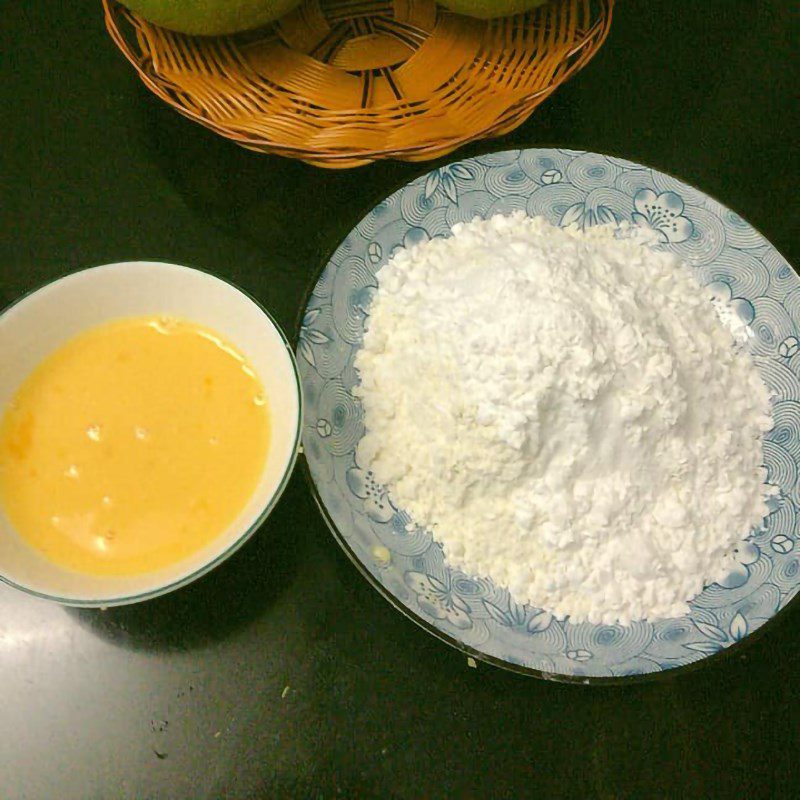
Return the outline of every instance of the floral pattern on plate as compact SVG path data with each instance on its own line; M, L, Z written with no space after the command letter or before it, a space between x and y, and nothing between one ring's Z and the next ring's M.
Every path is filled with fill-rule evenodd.
M318 281L304 314L298 342L298 360L305 396L303 436L305 456L321 502L339 543L393 602L430 631L472 654L509 667L554 678L584 679L648 674L684 666L719 652L749 635L786 606L800 590L800 547L796 546L800 492L800 279L772 245L739 216L700 191L658 171L618 158L573 150L533 149L492 153L446 165L412 181L379 204L352 231L331 258ZM350 391L358 380L353 365L377 282L374 276L397 248L448 235L456 222L520 209L544 216L554 224L588 227L613 221L650 230L655 246L674 251L753 333L748 345L764 380L775 397L775 428L766 436L764 456L770 482L779 487L763 530L756 531L732 556L730 570L720 583L708 586L693 602L689 616L624 626L569 623L540 609L521 605L488 578L465 576L447 566L440 546L391 503L387 493L356 460L356 446L363 433L362 410Z

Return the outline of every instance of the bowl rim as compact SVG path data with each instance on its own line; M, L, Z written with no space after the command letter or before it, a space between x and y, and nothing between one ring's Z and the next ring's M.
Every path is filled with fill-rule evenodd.
M277 487L253 522L225 549L196 569L178 578L151 589L136 594L112 596L98 599L69 598L43 592L14 581L0 571L0 582L35 597L71 607L84 608L101 608L128 605L156 598L183 587L208 573L235 553L250 539L271 513L283 494L292 476L301 447L302 423L304 408L302 386L294 350L291 342L273 316L254 296L231 281L219 276L208 269L156 259L137 259L88 266L75 270L69 270L26 291L0 310L0 320L14 308L41 290L68 278L98 269L136 264L153 264L190 270L222 282L236 291L256 306L277 333L289 357L297 400L297 421L291 453Z
M389 590L376 579L350 547L330 515L319 493L304 451L301 466L315 502L329 530L350 561L378 594L404 616L433 636L468 657L508 672L557 683L596 686L626 686L668 681L741 655L767 631L786 620L789 611L800 607L800 592L756 629L719 651L689 663L647 673L607 676L572 675L558 672L548 672L501 659L473 648L435 626L406 606ZM457 153L422 165L412 176L392 182L392 187L356 213L360 215L334 246L325 251L319 266L310 276L301 300L292 333L294 348L298 349L303 317L318 281L329 265L340 246L366 215L380 203L415 181L446 165L498 153L532 150L563 149L621 159L660 173L699 191L723 207L737 214L790 264L768 237L745 216L715 195L676 175L672 172L623 153L606 151L601 152L584 145L546 142L517 147L505 146L496 142L488 143L459 157Z

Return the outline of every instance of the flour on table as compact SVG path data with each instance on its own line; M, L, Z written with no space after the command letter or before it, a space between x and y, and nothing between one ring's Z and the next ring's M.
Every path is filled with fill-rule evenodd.
M357 457L389 491L392 501L442 544L448 564L470 574L490 577L520 601L578 621L614 623L687 614L687 602L730 568L731 551L767 514L761 437L771 426L770 397L752 362L715 311L710 294L673 255L652 248L607 226L586 230L562 229L518 213L454 226L451 236L400 250L380 271L363 344L356 358L366 429Z

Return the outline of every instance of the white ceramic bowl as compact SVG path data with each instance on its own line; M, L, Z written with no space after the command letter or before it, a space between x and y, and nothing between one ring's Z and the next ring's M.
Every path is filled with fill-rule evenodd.
M205 548L171 567L132 577L91 576L66 570L45 559L19 537L0 508L0 579L29 593L69 605L88 606L120 605L146 599L185 585L223 561L242 545L271 511L289 479L298 451L301 410L301 396L295 361L287 340L267 312L239 289L203 271L161 262L126 262L86 269L57 280L20 299L0 315L0 409L4 408L31 370L52 351L83 330L114 319L140 315L171 315L188 319L218 331L246 355L267 388L271 418L271 438L269 452L257 489L233 524Z

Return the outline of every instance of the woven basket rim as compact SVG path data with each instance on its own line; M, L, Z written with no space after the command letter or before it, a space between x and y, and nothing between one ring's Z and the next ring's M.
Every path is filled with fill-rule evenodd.
M496 38L511 36L519 59L540 57L540 64L525 65L530 72L550 57L546 65L555 78L536 85L506 89L467 63L465 75L482 83L484 117L458 132L455 125L464 115L463 109L453 117L446 105L431 113L429 100L412 101L395 98L394 105L340 109L320 107L317 98L279 93L280 85L267 82L258 98L278 96L271 107L267 102L248 117L242 110L245 101L223 91L225 82L235 90L234 68L246 59L237 48L238 35L219 37L189 37L157 29L114 0L102 0L109 34L151 92L186 117L250 150L303 159L321 166L350 167L385 158L399 158L416 161L442 157L469 142L510 132L524 121L538 104L589 62L607 37L615 0L553 0L540 9L549 9L540 28L535 27L540 17L528 15L487 22L483 28L466 22L469 30L481 33L480 47L490 48ZM559 61L550 56L544 36L545 22L582 13L589 24L569 41ZM181 63L180 44L210 60L202 63L214 80L204 73L157 71L155 63ZM495 64L487 55L483 63L502 76L514 74L512 59L501 52ZM157 45L178 43L178 51L148 51L148 34ZM440 129L443 124L448 131L430 139L424 128L428 118ZM247 87L255 74L249 61L248 72L239 82ZM215 63L219 53L237 55L229 62ZM444 9L439 9L440 18L464 19ZM455 94L461 108L469 94ZM299 111L302 105L310 106L305 118ZM431 0L394 0L421 4ZM221 106L229 114L225 119L217 112ZM567 33L578 30L573 18ZM268 38L269 47L275 50L275 37ZM545 48L540 54L535 47L544 41ZM413 114L402 113L411 105L415 109ZM231 107L242 113L238 118L230 112ZM300 138L305 131L311 131L307 139ZM390 143L404 135L405 141ZM275 135L276 127L286 138ZM187 84L176 83L176 76ZM461 46L456 37L454 48ZM249 118L253 125L242 124ZM359 135L366 141L355 141Z

